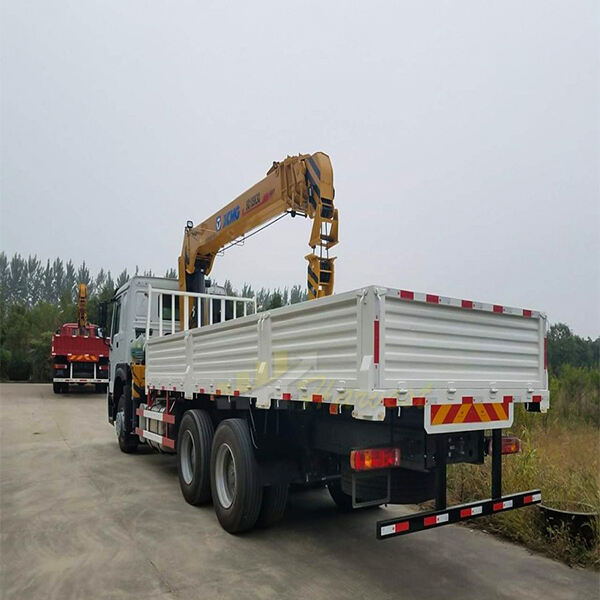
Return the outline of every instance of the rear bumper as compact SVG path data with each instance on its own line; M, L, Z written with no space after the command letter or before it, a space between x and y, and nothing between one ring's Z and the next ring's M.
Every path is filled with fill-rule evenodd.
M376 537L380 540L434 528L449 524L467 520L482 516L494 514L541 503L541 493L539 489L529 491L508 495L495 499L488 499L470 503L458 505L441 510L431 511L426 511L392 519L378 521L376 525Z

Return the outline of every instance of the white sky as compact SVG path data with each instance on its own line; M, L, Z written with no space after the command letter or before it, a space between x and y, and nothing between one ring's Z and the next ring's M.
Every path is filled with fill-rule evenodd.
M600 335L600 50L599 2L323 2L79 2L32 2L13 0L2 3L2 66L1 249L86 262L93 269L150 268L160 274L177 263L185 220L201 221L264 176L271 163L290 154L326 151L332 159L340 228L335 290L378 284L544 310L553 322L564 321L582 335ZM305 282L310 222L286 219L215 261L215 279L270 286Z

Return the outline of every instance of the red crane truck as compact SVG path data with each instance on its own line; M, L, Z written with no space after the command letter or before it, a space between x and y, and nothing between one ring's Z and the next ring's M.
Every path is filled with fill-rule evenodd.
M109 340L102 337L97 325L88 323L87 312L87 286L81 282L78 287L78 321L63 324L52 337L51 353L52 359L53 390L56 394L67 392L70 384L94 384L96 392L106 392L108 383L109 363Z

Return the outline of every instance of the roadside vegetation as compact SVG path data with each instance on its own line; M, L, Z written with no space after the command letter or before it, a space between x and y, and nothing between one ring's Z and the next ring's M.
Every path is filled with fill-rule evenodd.
M550 411L544 415L526 412L523 407L518 407L511 432L522 440L522 453L503 457L503 494L537 488L542 489L542 503L553 505L581 503L600 513L600 370L598 366L599 340L584 340L572 334L564 324L553 325L548 334L548 356L550 375ZM473 520L472 525L498 534L574 566L600 567L600 524L596 518L592 525L592 543L580 538L573 538L565 528L549 528L545 522L542 511L537 506ZM449 468L449 495L451 501L460 502L490 497L490 458L484 466L456 465Z
M548 362L550 378L551 408L547 415L528 413L518 407L512 432L522 439L522 453L504 458L503 491L507 493L540 487L544 502L583 502L600 511L600 339L585 339L573 334L565 324L554 324L548 334ZM115 277L102 269L93 277L85 263L77 267L70 261L64 262L60 259L43 263L35 256L24 258L16 254L9 260L3 251L0 255L0 379L41 382L50 381L50 342L52 333L64 322L75 320L75 289L78 282L87 283L89 292L88 312L91 322L97 322L99 303L112 297L116 289L129 279L126 269ZM600 529L596 521L592 547L571 538L565 530L547 530L539 508L533 507L473 521L474 525L496 533L573 565L600 567ZM490 487L489 458L483 466L459 465L449 468L449 498L457 502L489 497ZM229 295L257 296L258 305L264 310L304 300L307 292L300 286L271 290L264 288L255 292L247 283L238 293L227 280L223 285ZM174 279L177 275L172 268L164 275ZM152 272L146 271L140 274L151 276Z

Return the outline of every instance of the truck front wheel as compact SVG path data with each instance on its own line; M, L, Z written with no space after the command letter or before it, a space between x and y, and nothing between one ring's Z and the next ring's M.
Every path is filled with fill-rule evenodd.
M239 533L250 529L256 524L261 508L263 492L248 425L244 419L227 419L222 422L216 430L213 442L211 458L211 488L214 508L221 526L230 533Z
M128 410L125 393L122 393L119 399L115 422L115 428L118 440L119 446L122 452L127 453L134 453L140 441L136 435L132 435L129 431L131 420L130 409L131 411L131 405Z
M185 500L192 505L200 505L209 501L211 496L210 477L210 458L214 432L212 421L208 413L202 410L193 409L187 411L182 419L177 438L178 468L180 487Z

